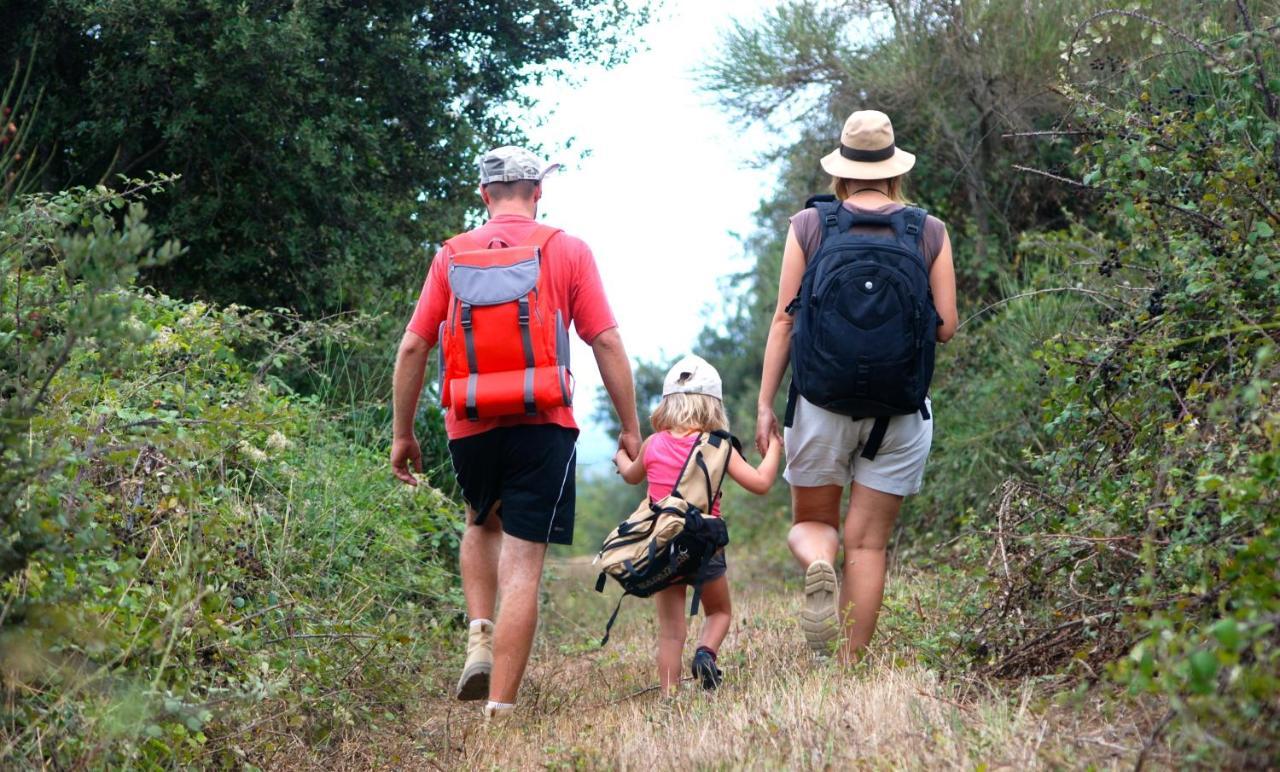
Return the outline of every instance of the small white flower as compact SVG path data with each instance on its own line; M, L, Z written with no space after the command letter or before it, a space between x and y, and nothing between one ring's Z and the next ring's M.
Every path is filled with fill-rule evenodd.
M239 448L248 458L257 463L265 463L268 459L268 455L262 450L254 446L247 441L242 440L238 446Z

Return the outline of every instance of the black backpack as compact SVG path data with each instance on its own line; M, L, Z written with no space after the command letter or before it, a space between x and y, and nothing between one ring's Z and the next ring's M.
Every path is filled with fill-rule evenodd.
M697 435L671 493L656 501L645 499L636 510L606 537L594 562L602 566L596 585L597 592L603 592L607 576L611 576L621 585L623 592L607 624L601 646L606 644L624 598L628 595L648 597L674 584L696 578L705 563L730 541L723 519L708 514L718 497L733 451L741 448L736 438L724 430ZM695 582L689 614L696 614L701 593L701 582Z
M930 417L925 402L933 372L938 319L932 300L927 264L922 250L926 211L910 206L889 214L854 213L830 196L817 196L807 203L817 209L823 228L820 248L808 260L799 292L787 309L795 318L791 341L792 382L784 425L792 425L797 394L823 409L857 418L877 417L862 456L874 458L892 416L920 412L926 420ZM853 232L854 226L877 226L891 228L892 234Z

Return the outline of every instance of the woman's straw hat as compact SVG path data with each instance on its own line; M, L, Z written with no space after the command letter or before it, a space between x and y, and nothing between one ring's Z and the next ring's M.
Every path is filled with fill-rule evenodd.
M874 110L856 111L849 116L844 125L841 136L841 146L821 159L822 169L836 177L867 180L885 179L904 174L914 166L915 158L913 154L896 147L891 121L886 114Z

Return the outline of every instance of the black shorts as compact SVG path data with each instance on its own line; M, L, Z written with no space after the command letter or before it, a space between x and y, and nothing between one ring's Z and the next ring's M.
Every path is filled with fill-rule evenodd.
M727 564L724 547L722 547L700 567L699 571L695 579L686 580L685 583L691 585L697 582L708 582L724 576L727 570Z
M504 533L524 540L543 543L572 544L575 510L576 430L552 424L501 427L473 436L449 441L449 449L455 473L466 501L477 514L475 525L482 524L494 505L500 503L496 513L501 520Z

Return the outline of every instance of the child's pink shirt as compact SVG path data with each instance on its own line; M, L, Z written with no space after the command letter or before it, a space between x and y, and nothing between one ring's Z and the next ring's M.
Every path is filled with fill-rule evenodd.
M648 483L648 494L651 500L656 501L670 494L680 474L698 435L696 433L683 437L674 436L668 431L663 431L651 436L645 449L644 456L645 471ZM718 495L709 514L716 517L720 517L720 503Z

